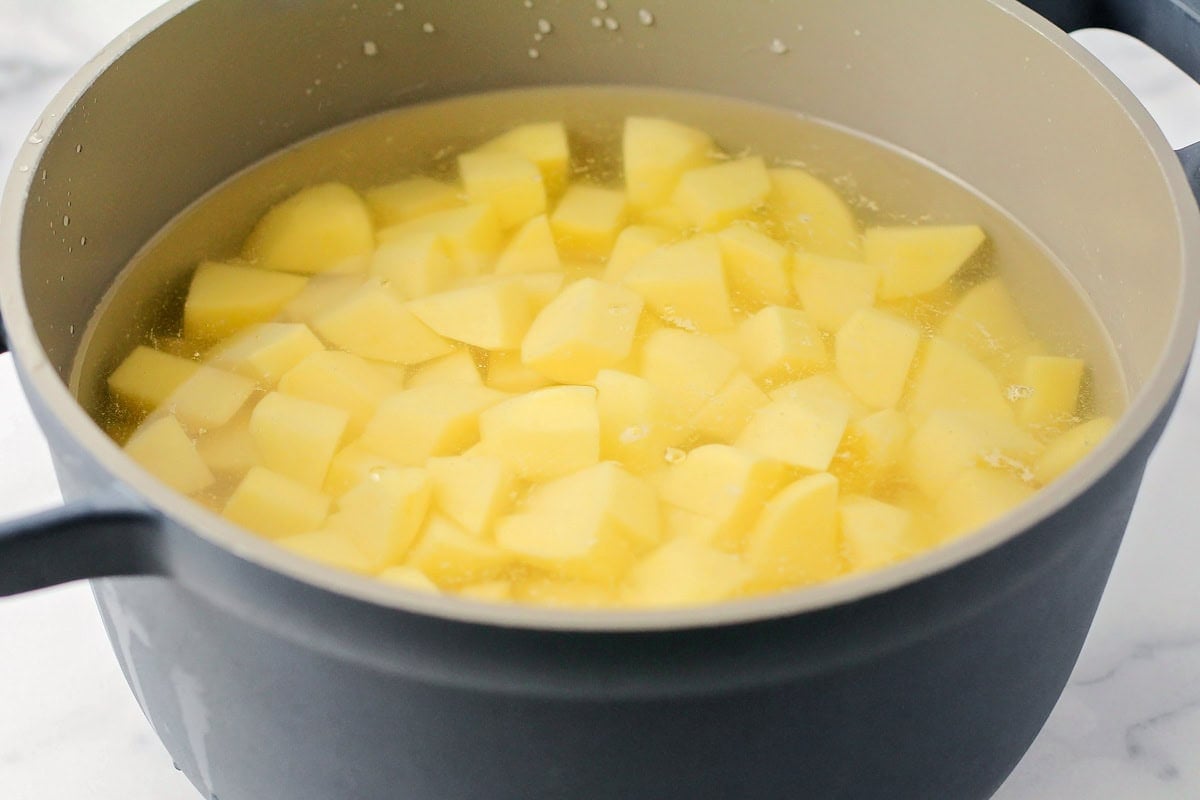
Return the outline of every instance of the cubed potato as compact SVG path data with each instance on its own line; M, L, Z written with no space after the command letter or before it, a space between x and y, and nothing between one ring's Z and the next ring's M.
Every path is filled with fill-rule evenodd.
M514 473L509 465L501 459L491 456L465 455L429 459L426 466L433 483L433 504L444 514L472 535L483 536L489 532L496 518L507 510L514 498L516 486Z
M630 204L638 209L661 206L667 202L684 171L708 164L713 146L711 138L704 132L666 119L647 117L631 116L626 118L623 133L622 152L626 191Z
M487 386L501 391L515 393L525 392L551 385L552 381L523 362L519 351L497 351L489 354L486 381Z
M764 457L741 448L720 444L708 444L691 450L683 460L669 465L659 481L659 495L665 503L713 519L718 526L712 541L717 546L727 550L737 550L746 531L754 522L766 500L774 494L783 476L783 467L779 460Z
M866 496L846 496L839 502L838 512L845 562L850 571L877 569L913 555L924 548L914 527L912 513L902 508Z
M1107 436L1114 426L1114 419L1105 416L1096 418L1080 424L1061 434L1049 443L1045 450L1036 460L1033 465L1033 473L1037 481L1044 485L1056 479L1068 470L1089 453Z
M283 375L311 354L322 351L324 346L308 327L301 323L260 323L246 329L223 342L208 352L207 359L211 366L234 372L254 380L262 387L273 388Z
M763 203L770 189L770 183L765 163L761 157L749 157L691 169L681 175L671 197L671 203L682 210L692 225L702 230L713 231L749 214Z
M376 283L369 283L313 320L313 329L333 346L364 358L405 365L420 363L453 352L452 344L438 335L420 320L386 288Z
M510 580L490 580L461 586L456 590L459 596L470 599L488 602L496 602L512 600L513 595L513 586Z
M734 224L720 231L716 236L734 303L747 311L753 311L765 305L787 305L795 302L788 276L792 259L787 249L777 241L746 224Z
M369 362L351 353L339 351L319 351L310 355L282 376L277 388L285 394L343 410L348 413L347 437L355 437L361 432L382 399L400 388L398 375L389 369Z
M672 241L676 238L674 233L668 229L651 225L630 225L622 230L615 241L604 271L604 279L611 282L619 282L635 263L652 251Z
M459 173L469 202L491 204L503 229L513 228L546 211L547 201L542 175L537 166L530 160L512 153L485 150L460 154L458 158Z
M720 250L713 236L698 236L679 243L665 246L651 252L631 266L622 279L624 284L644 297L648 306L672 325L691 331L713 332L727 330L734 326Z
M929 497L937 498L961 471L977 465L1007 466L1019 472L1027 471L1042 451L1040 443L1010 419L979 411L940 410L932 413L920 424L915 427L906 445L902 464L908 479Z
M508 282L520 288L527 298L531 312L535 315L555 298L562 290L567 281L566 272L542 272L506 276L490 279L499 282Z
M673 329L664 329L651 333L643 344L641 356L641 373L662 395L670 411L681 421L688 420L727 383L739 366L740 360L736 354L710 337Z
M612 607L619 599L610 579L599 583L569 577L559 578L534 577L515 581L512 588L512 596L519 602L545 607L578 609L583 608L599 608Z
M772 458L795 467L819 472L828 470L844 434L848 421L848 413L805 403L783 400L776 400L756 411L735 442L738 447L764 458Z
M108 391L124 406L144 412L148 412L158 407L181 385L194 375L201 365L195 361L158 351L150 347L138 345L109 376L107 382Z
M1015 354L1026 353L1034 345L1033 338L1020 311L1002 280L998 277L987 280L968 290L942 321L939 332L942 337L967 349L977 358L994 366L1004 366L1011 362Z
M1075 419L1078 405L1080 388L1084 373L1084 360L1077 358L1046 356L1030 356L1025 359L1019 380L1027 393L1017 401L1018 420L1024 425L1045 428L1062 427Z
M361 197L346 185L335 183L326 183L303 189L273 207L262 217L246 240L244 251L247 260L267 269L306 274L344 270L358 259L369 254L375 245L375 235L370 212Z
M562 264L546 214L540 214L530 219L516 231L502 252L493 271L499 275L535 273L555 271L562 269Z
M863 403L875 409L894 407L899 401L904 391L910 368L920 340L920 331L915 325L891 314L871 308L864 308L854 313L836 334L835 345L836 370L839 377Z
M642 209L637 215L636 220L641 224L660 228L671 232L674 240L680 238L687 234L695 233L695 229L685 213L673 204Z
M422 176L418 176L369 189L363 196L378 229L386 228L428 214L457 207L463 204L458 188L447 183Z
M301 292L308 280L304 277L234 264L205 262L199 265L192 277L184 306L183 327L185 338L205 342L225 338L252 324L272 319Z
M600 435L595 388L588 386L555 386L538 390L506 400L484 411L479 418L482 452L500 457L511 465L520 478L537 481L557 478L596 463L599 459Z
M490 350L509 350L518 349L534 317L528 296L520 284L512 280L493 280L488 282L431 295L408 303L406 308L432 330L444 337L470 345Z
M560 120L519 125L490 140L477 149L481 152L503 152L519 155L535 163L540 171L548 194L553 197L561 194L568 180L570 155L568 137L564 124Z
M341 448L331 460L323 486L324 494L337 498L352 488L369 479L372 474L380 474L384 470L399 467L396 463L355 441Z
M735 597L746 583L753 577L753 570L736 555L726 553L695 539L679 538L668 542L631 567L621 596L626 602L645 607L676 607L715 602Z
M928 344L914 378L911 392L906 405L909 412L918 423L936 409L953 409L986 412L1005 418L1013 418L1013 411L994 373L962 347L940 337L934 337Z
M256 465L248 471L228 500L222 513L229 520L268 538L276 539L319 529L326 518L330 505L330 499L319 491L279 473Z
M828 353L824 340L805 312L794 308L773 305L763 308L740 324L737 330L742 363L750 375L757 380L777 385L826 367L828 363Z
M197 433L221 426L230 421L244 406L256 389L256 382L244 376L207 366L201 366L169 395L160 407L170 413L186 428Z
M665 449L675 443L679 435L662 397L654 385L642 377L615 370L601 370L593 381L597 391L597 410L600 426L600 458L618 461L635 472L642 472L663 466Z
M285 537L275 540L276 544L301 556L343 570L364 574L373 574L375 570L371 561L351 538L340 531L322 529Z
M643 304L642 297L629 289L590 278L585 278L568 286L538 314L521 343L522 360L532 368L552 379L564 383L585 383L591 381L599 370L616 365L629 355Z
M426 214L380 230L378 236L381 244L419 234L434 234L446 246L458 268L463 274L472 275L479 274L491 268L502 246L502 230L499 218L492 205L477 203L458 208L451 208Z
M429 457L459 454L479 439L480 414L485 410L506 399L508 395L489 388L447 384L431 384L398 392L384 399L368 424L360 441L362 445L405 466L423 465Z
M880 271L878 267L860 262L833 258L810 253L797 253L795 257L794 284L802 306L817 327L825 331L836 332L859 310L873 306L880 279Z
M986 240L984 231L977 225L925 225L921 226L894 226L874 227L866 230L863 239L863 255L866 262L881 268L879 295L882 300L894 300L928 293L940 287L955 274Z
M624 572L633 559L633 546L617 522L610 517L604 517L593 526L573 518L572 514L554 514L546 512L522 512L503 517L496 524L496 543L521 560L541 569L566 577L609 583Z
M249 428L264 466L307 486L319 489L323 485L330 462L341 443L350 415L344 410L279 392L272 392L259 401L251 414Z
M624 194L616 190L576 183L569 187L550 217L550 224L561 252L574 257L597 260L608 256L618 233L624 225L626 216L626 203Z
M222 426L207 430L196 439L196 449L203 461L213 473L222 476L240 477L245 475L250 468L261 463L249 429L250 408L243 408L238 414Z
M835 189L809 173L797 168L776 168L768 171L770 191L767 197L768 209L781 224L788 240L802 252L842 259L858 260L861 253L860 235L855 215Z
M710 545L718 538L722 531L722 525L715 519L664 503L661 510L663 515L664 539L669 540L677 538L690 538Z
M522 505L523 510L539 513L551 511L557 514L575 514L589 525L603 517L610 517L618 523L623 534L629 538L638 550L645 550L658 544L662 537L662 523L658 496L653 485L645 479L631 473L619 464L607 461L598 463L532 489Z
M430 513L422 531L407 556L406 563L442 586L455 586L474 583L499 577L515 560L513 554L464 530L455 522L435 511Z
M394 238L382 244L373 252L368 267L368 272L400 298L407 299L419 298L445 290L453 284L458 275L458 269L446 245L437 235L430 233L417 233Z
M373 570L401 563L423 526L431 503L432 483L424 470L412 468L384 469L371 474L367 480L346 492L339 498L336 511L331 515L326 526L349 537L365 555Z
M416 591L435 594L440 592L439 587L427 576L417 568L404 565L386 567L375 576L378 581Z
M886 470L896 465L903 455L910 431L909 425L906 415L895 409L884 409L850 422L847 429L847 436L859 461L859 468L874 471Z
M810 405L819 409L826 409L831 413L845 413L850 420L857 420L869 414L871 410L855 396L838 377L828 372L804 378L773 389L767 393L771 400L785 400Z
M998 518L1030 497L1035 491L1034 487L1008 472L984 467L972 467L963 471L948 485L935 506L943 536L962 535Z
M405 384L406 389L435 384L482 386L483 382L479 367L472 352L466 348L428 362L419 367L408 379Z
M838 524L838 507L839 485L837 479L827 473L818 473L798 479L784 488L767 502L747 539L745 553L747 563L755 569L757 581L764 588L773 589L831 579L844 570Z
M733 443L756 412L772 401L745 373L737 372L730 379L712 398L705 402L691 419L689 425L702 437L724 443Z
M326 310L340 303L362 287L367 279L362 275L347 275L326 273L310 277L304 287L281 311L278 320L284 322L296 322L309 324Z
M206 488L214 482L215 478L198 453L192 440L177 420L170 416L162 416L144 423L131 437L124 448L127 455L162 482L183 494L193 494Z

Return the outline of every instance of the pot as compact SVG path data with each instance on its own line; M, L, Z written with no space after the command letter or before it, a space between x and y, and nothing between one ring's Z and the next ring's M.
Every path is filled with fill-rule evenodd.
M0 527L0 595L89 577L116 654L138 701L171 755L202 794L215 800L429 798L983 798L991 795L1030 744L1065 685L1104 587L1148 457L1175 401L1200 317L1200 216L1177 158L1131 94L1055 25L1012 0L842 0L743 5L654 0L652 26L625 19L621 30L598 35L586 9L540 0L534 11L512 4L275 3L202 0L170 3L135 26L69 82L18 156L0 216L0 304L23 387L52 447L67 506ZM65 383L81 336L99 300L133 253L173 215L223 178L306 135L389 107L467 92L525 84L650 83L751 99L829 119L895 144L940 165L1017 215L1072 271L1116 341L1131 403L1113 434L1074 470L1019 509L959 541L884 570L773 596L686 610L589 612L512 607L404 591L301 560L175 495L138 469L76 404ZM1156 37L1162 50L1199 75L1194 22L1176 4L1129 1L1094 3L1037 2L1062 27L1104 22ZM538 15L555 20L555 48L529 59L529 36ZM800 25L804 39L783 54L769 44ZM305 95L318 75L327 91ZM360 57L368 40L379 56Z

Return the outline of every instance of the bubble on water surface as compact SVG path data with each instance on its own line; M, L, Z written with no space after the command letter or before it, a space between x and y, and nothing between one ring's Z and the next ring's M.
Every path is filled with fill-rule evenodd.
M377 44L373 41L368 40L363 42L363 51L364 55L369 57L377 55L378 51Z
M655 22L655 18L653 13L647 9L643 8L638 10L637 15L639 22L644 26L652 26Z
M779 55L785 54L789 51L789 47L779 38L775 38L770 42L769 47L770 52Z

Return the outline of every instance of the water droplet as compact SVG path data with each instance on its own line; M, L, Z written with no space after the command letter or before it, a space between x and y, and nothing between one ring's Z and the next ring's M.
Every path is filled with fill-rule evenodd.
M394 4L394 9L401 12L405 10L405 6L403 2L398 2Z
M39 133L35 132L30 134L28 138L28 142L35 145L40 144L45 140Z
M86 236L81 236L80 241L80 246L86 246L88 240Z
M523 0L523 6L527 9L531 9L534 5L533 0Z
M590 24L594 27L599 28L603 26L603 20L598 16L593 16L590 20Z
M673 447L668 447L664 452L664 459L671 464L678 464L683 462L687 458L687 453L681 449Z
M308 86L305 90L305 94L311 96L313 92L313 88Z
M68 215L64 215L62 221L62 223L64 227L69 226L70 222L70 219Z
M533 40L536 42L541 42L544 38L543 34L539 33L533 33Z
M606 17L604 20L604 25L608 30L613 31L618 30L620 26L618 21L613 17Z
M553 30L553 25L547 20L542 18L537 21L537 31L543 34L550 34Z
M769 48L770 52L779 55L786 54L790 48L779 38L776 38L771 41Z
M368 40L363 42L363 52L365 56L370 57L377 55L378 51L377 44L373 41Z
M370 469L368 473L369 479L374 482L378 482L382 480L383 475L387 468L383 466L375 466Z
M643 8L638 10L637 14L639 22L644 26L653 26L655 22L655 18L653 13L647 9Z
M75 332L76 328L74 324L70 324L69 327L69 334L73 335Z
M83 149L83 145L81 144L77 144L75 150L76 153L81 153Z
M315 78L313 82L314 86L320 86L322 83L322 79L320 78Z
M605 11L609 9L609 4L607 0L595 0L595 7L601 11Z
M1005 389L1005 393L1008 400L1015 401L1033 396L1033 388L1026 385L1014 384L1009 386Z
M537 48L529 48L527 52L529 58L536 59L540 57L540 54Z
M630 426L624 429L619 435L618 439L623 444L630 444L644 439L649 433L649 426L642 424Z
M25 173L29 171L29 166L22 164L17 167L18 172Z
M853 35L857 37L861 36L862 34L861 30L857 28L853 30Z
M430 34L435 33L436 29L432 22L426 22L422 24L422 29L425 33Z

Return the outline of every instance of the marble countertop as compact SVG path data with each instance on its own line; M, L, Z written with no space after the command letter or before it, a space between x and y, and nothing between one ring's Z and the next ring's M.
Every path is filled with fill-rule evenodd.
M1107 592L1071 682L1038 739L995 799L1085 798L1092 800L1192 800L1200 796L1200 533L1195 497L1200 496L1200 365L1194 362L1189 382L1153 459ZM198 795L176 770L139 711L111 653L86 584L75 584L0 601L0 797L4 800L194 800ZM157 4L154 0L0 0L0 169L7 174L17 146L57 87L101 46ZM17 388L9 356L0 356L0 518L55 504L60 499L44 446ZM1196 87L1140 70L1136 58L1114 65L1155 113L1177 147L1200 137L1200 131L1178 107ZM1200 101L1186 111L1200 112Z

